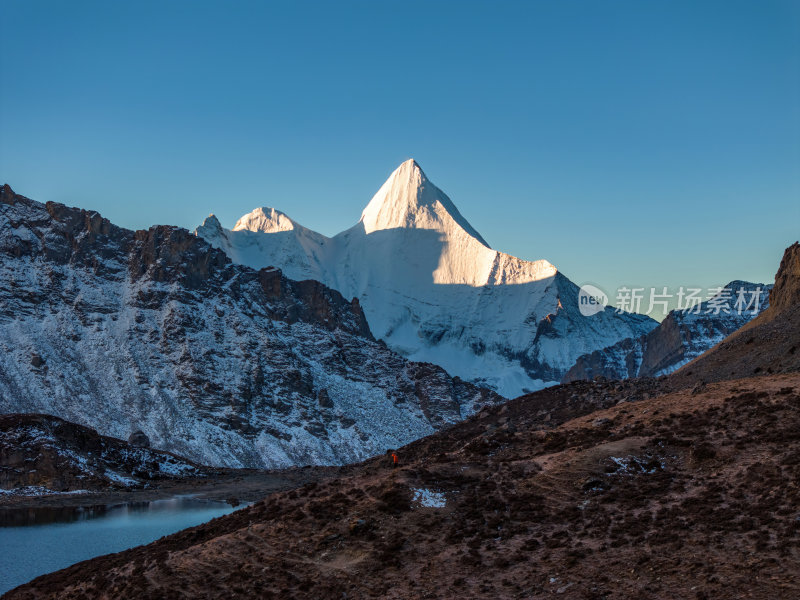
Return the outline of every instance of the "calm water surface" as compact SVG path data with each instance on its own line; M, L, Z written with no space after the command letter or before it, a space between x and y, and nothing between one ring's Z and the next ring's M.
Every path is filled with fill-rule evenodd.
M185 528L197 525L236 510L225 503L210 502L184 497L111 507L98 507L79 509L0 509L0 594L43 574L58 570L78 562L101 555L120 551L152 541Z

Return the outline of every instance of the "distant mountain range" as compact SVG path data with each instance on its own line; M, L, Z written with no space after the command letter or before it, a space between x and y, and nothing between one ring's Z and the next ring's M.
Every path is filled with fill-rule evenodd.
M259 208L241 218L232 230L224 229L212 214L195 233L224 252L235 262L255 268L278 266L288 278L317 280L349 297L358 298L374 335L408 359L436 363L452 374L512 397L558 382L581 355L648 333L658 324L644 315L617 312L610 308L589 317L578 311L578 287L546 260L526 261L492 249L443 192L433 185L414 160L408 160L395 170L367 205L357 225L331 238L305 228L274 208Z
M674 310L654 329L647 334L636 338L628 338L608 347L580 357L563 378L564 383L576 380L602 376L613 379L622 379L634 377L653 377L669 374L716 345L769 307L769 294L773 284L754 283L736 280L731 282L712 298L690 309Z
M755 376L786 374L800 371L800 243L796 242L786 249L775 278L775 283L769 293L769 306L757 316L712 348L680 368L670 377L676 382L694 381L702 383Z
M503 397L558 381L578 361L584 376L600 373L615 377L663 373L694 357L739 322L673 314L660 327L649 317L607 310L585 317L578 308L578 288L546 261L527 262L491 249L443 193L430 183L414 160L399 167L370 202L356 226L330 239L309 231L273 209L259 209L241 219L233 230L224 230L213 216L195 234L166 225L134 232L115 226L95 212L27 199L4 185L0 191L0 413L46 413L122 439L141 429L156 447L211 466L275 468L311 464L343 464L374 456L454 424L487 405L501 403ZM585 355L634 343L632 366L625 372L611 359L598 370Z

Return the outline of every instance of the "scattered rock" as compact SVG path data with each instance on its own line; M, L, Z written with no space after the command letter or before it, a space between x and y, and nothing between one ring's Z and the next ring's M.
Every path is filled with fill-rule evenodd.
M151 444L149 437L145 433L140 430L136 430L130 435L128 439L128 443L135 447L145 448L149 448Z

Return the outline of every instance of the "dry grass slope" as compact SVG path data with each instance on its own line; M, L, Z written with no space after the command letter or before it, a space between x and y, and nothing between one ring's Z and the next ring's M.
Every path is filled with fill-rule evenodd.
M468 421L400 450L401 466L395 470L382 458L342 469L340 477L271 496L252 507L140 548L86 562L42 578L9 594L7 598L529 598L555 594L563 598L796 598L800 593L800 374L791 374L711 384L696 390L665 391L663 381L573 383L533 394L487 410ZM447 499L444 507L424 507L416 490L428 490Z

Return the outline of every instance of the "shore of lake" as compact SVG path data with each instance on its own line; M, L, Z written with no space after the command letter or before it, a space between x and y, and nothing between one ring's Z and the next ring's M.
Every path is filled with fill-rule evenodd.
M0 494L0 509L72 508L145 502L185 495L204 500L229 502L234 505L259 500L273 493L299 487L307 483L326 478L338 472L338 467L299 467L282 470L234 469L219 469L205 476L155 481L136 488L112 488L82 492L54 493L40 495Z

